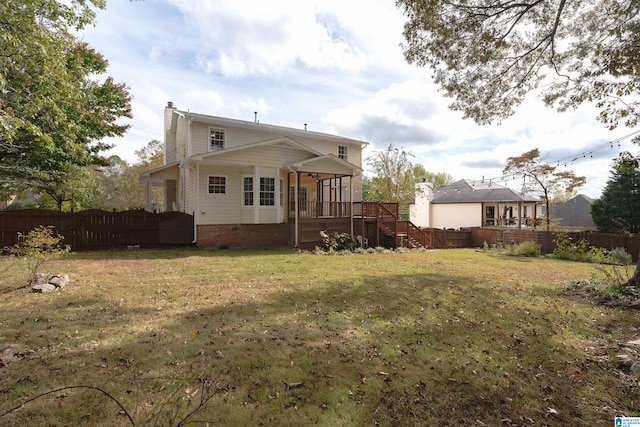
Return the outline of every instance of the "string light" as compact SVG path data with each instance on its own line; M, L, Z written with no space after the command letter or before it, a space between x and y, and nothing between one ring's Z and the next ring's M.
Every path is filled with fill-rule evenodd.
M608 147L613 150L615 143L620 148L622 141L640 133L640 130L623 136L595 147L590 150L580 152L586 160L586 153L590 153L590 159L593 159L593 153ZM498 177L490 178L488 180L488 188L491 188L494 180L505 183L518 179L523 176L515 173L511 173L509 174L504 174ZM564 158L555 160L555 161L543 163L540 165L556 163L557 166L563 165L565 167L578 161L580 155L572 155ZM475 184L478 183L484 184L486 178L483 176L481 180L470 180L472 191L476 190ZM460 191L460 189L455 186L455 191ZM444 190L444 191L446 195L446 190Z

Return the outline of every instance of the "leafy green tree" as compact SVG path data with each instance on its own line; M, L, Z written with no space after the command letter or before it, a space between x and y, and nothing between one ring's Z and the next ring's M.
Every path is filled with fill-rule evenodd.
M640 52L640 3L632 0L610 1L556 1L506 2L497 0L452 2L448 0L417 1L411 0L395 0L406 16L404 54L407 62L431 68L436 82L453 101L450 107L481 124L497 122L511 115L529 92L539 89L545 104L564 111L586 102L595 102L600 111L599 119L611 129L621 124L632 127L638 124L638 93L640 89L640 70L637 59Z
M71 164L64 164L65 169L55 173L48 173L46 178L39 181L34 181L31 186L31 190L37 192L42 196L39 202L41 208L46 208L51 204L59 211L72 211L85 209L92 206L95 199L93 176L91 168L86 166L79 166Z
M93 207L108 210L142 209L145 205L145 188L140 181L140 174L146 171L157 168L163 165L163 147L159 140L152 140L144 148L134 151L139 161L131 165L116 155L109 157L109 165L100 168L96 173L94 192L97 196ZM162 188L155 188L151 190L159 193L154 195L154 200L162 200Z
M546 229L550 229L551 219L549 213L550 197L557 192L566 192L570 193L585 184L586 180L585 176L577 176L571 171L557 171L557 167L541 161L539 151L537 148L524 153L520 156L508 157L506 166L503 170L503 174L523 178L523 193L527 193L539 196L544 201L546 208Z
M453 177L449 174L445 172L441 172L435 173L427 171L422 164L416 164L413 169L414 179L417 184L423 182L428 183L431 190L434 191L439 187L453 183Z
M71 178L78 167L105 163L101 153L110 147L101 138L123 135L129 126L118 122L119 118L131 116L130 97L126 86L115 82L109 77L97 80L106 71L107 61L97 52L74 36L73 32L93 23L95 16L90 6L104 8L105 0L79 0L71 2L50 0L5 0L0 8L0 121L0 185L4 191L18 191L28 189L46 192L56 198L58 207Z
M609 179L599 199L595 200L591 206L591 213L594 223L600 230L608 232L640 233L640 171L628 163L630 159L620 159L614 165Z
M413 174L413 165L409 158L413 155L401 147L396 147L391 143L386 149L374 152L366 159L366 163L371 166L373 176L370 180L368 186L369 200L380 201L396 201L402 204L408 203L413 196L415 180Z
M374 176L364 181L363 186L363 196L366 195L366 200L379 201L387 202L392 201L398 202L399 216L403 219L407 219L409 215L408 211L410 202L415 196L415 188L416 178L414 174L415 168L410 159L414 155L400 147L395 147L392 143L384 150L375 152L365 160L371 166Z

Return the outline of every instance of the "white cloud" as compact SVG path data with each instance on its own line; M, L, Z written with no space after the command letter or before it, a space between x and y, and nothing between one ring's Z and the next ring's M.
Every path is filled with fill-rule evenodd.
M131 161L135 160L133 153L151 139L162 139L162 112L167 101L173 101L177 108L252 121L257 110L260 122L300 128L307 122L309 129L369 140L370 144L364 156L391 143L403 146L414 154L414 161L435 172L446 171L456 178L480 179L499 176L507 158L538 147L551 160L556 156L581 152L627 133L625 128L612 133L594 120L596 112L592 105L561 114L545 107L534 96L527 100L515 115L499 126L478 126L447 108L448 102L430 80L430 70L407 65L400 50L404 18L393 2L373 2L365 0L311 0L237 1L160 0L140 2L109 2L105 12L99 12L97 26L86 30L82 36L110 61L109 75L131 86L133 112L132 129L125 138L115 141L114 152ZM584 193L597 197L608 177L611 161L621 149L631 148L628 143L610 151L610 159L602 153L592 159L588 155L566 167L589 178Z
M345 26L336 15L319 11L314 6L314 2L289 1L255 2L250 3L226 0L214 2L205 2L182 0L173 0L173 4L183 12L188 22L199 30L201 39L198 63L205 71L231 77L260 74L279 73L296 66L299 62L303 67L321 69L359 70L365 67L366 59L349 27Z

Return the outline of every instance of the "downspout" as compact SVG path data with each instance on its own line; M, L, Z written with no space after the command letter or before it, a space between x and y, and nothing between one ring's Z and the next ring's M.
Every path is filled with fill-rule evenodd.
M197 226L199 222L200 212L199 206L200 184L199 186L200 178L200 173L199 168L200 164L198 161L196 164L196 186L195 184L196 191L195 198L194 223L194 239L192 244L196 244L197 240Z

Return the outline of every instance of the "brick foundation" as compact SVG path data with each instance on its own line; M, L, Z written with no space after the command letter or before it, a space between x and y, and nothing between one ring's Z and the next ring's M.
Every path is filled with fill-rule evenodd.
M283 223L285 224L233 224L211 225L197 225L197 246L207 248L215 247L244 248L290 247L294 244L294 224Z

